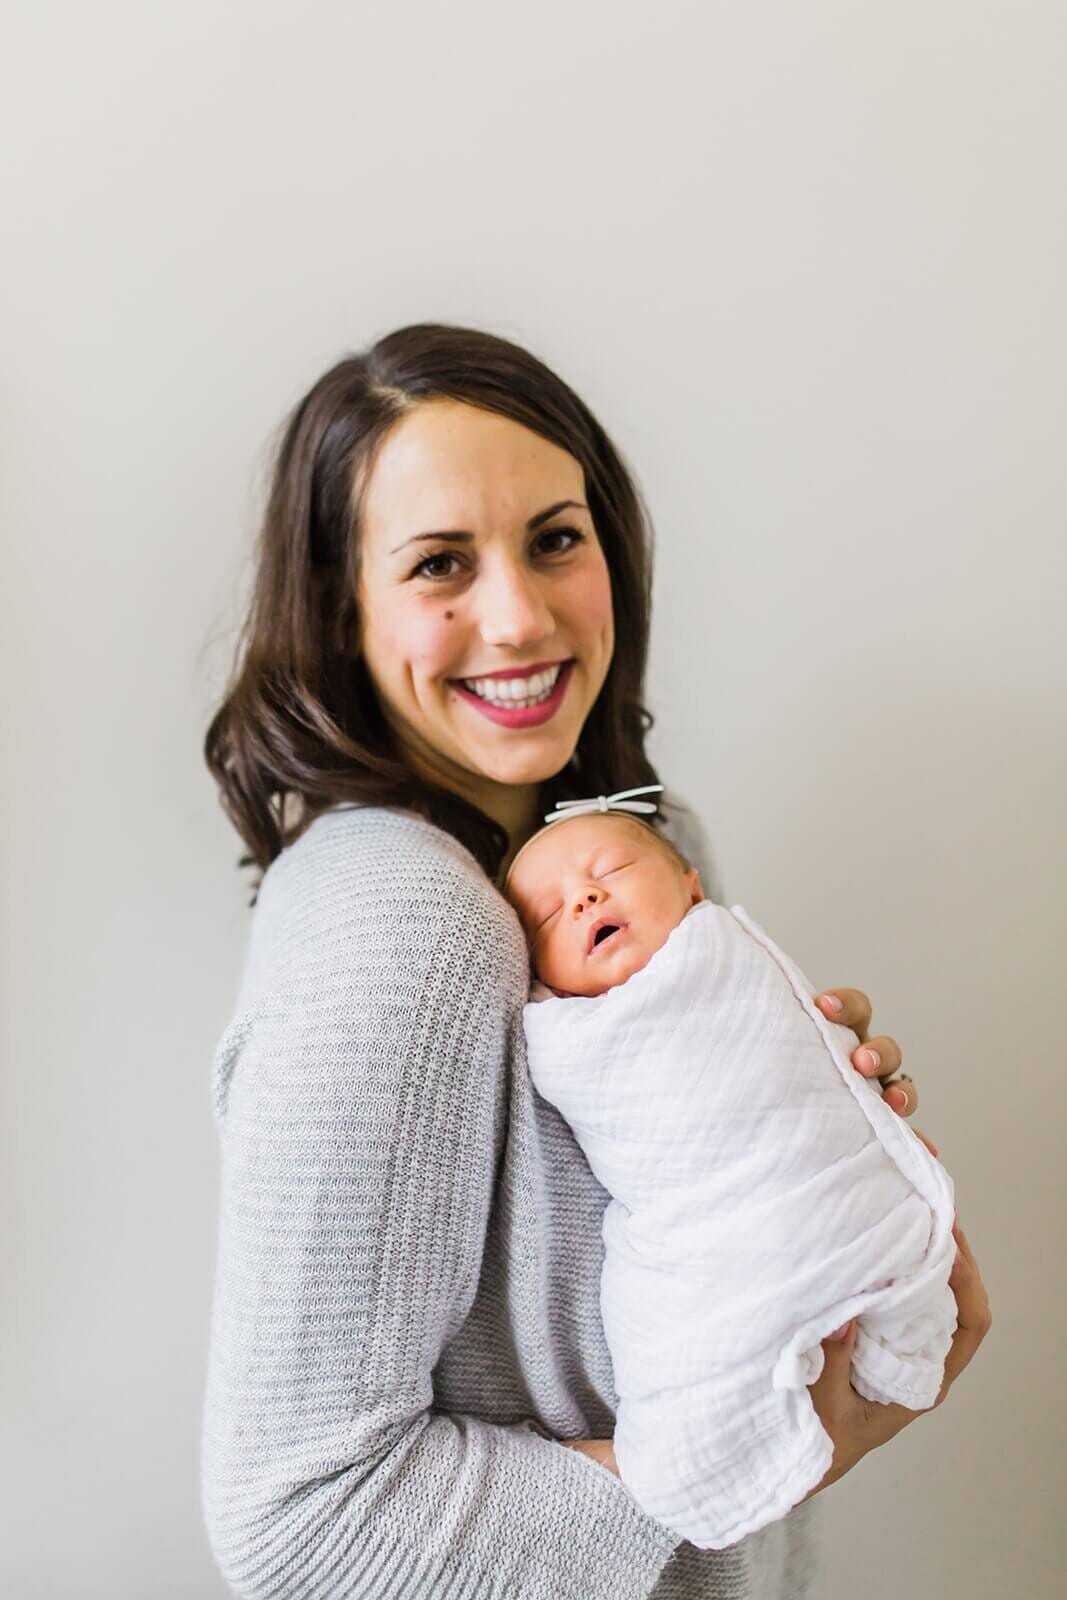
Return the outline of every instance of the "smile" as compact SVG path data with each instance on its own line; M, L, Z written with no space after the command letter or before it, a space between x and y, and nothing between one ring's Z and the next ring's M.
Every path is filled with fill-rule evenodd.
M490 678L461 680L464 687L488 703L500 706L513 706L518 709L524 709L547 700L558 679L561 668L557 665L541 673L532 674L523 679L495 680Z
M526 679L498 680L489 679L451 680L451 685L460 699L474 707L489 720L507 727L526 727L540 724L550 720L563 702L575 662L571 660Z

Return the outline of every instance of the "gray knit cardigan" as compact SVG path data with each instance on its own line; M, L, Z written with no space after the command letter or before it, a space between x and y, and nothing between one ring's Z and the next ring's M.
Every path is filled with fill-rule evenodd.
M260 1600L706 1600L798 1600L811 1594L810 1503L725 1551L699 1551L645 1514L616 1475L556 1440L612 1437L617 1399L599 1311L604 1192L559 1113L540 1098L528 1079L521 1016L529 985L528 955L518 919L469 851L445 831L402 809L342 807L322 815L267 869L253 914L237 1004L213 1060L213 1106L221 1153L220 1214L201 1438L201 1501L211 1552L235 1595ZM717 899L698 823L668 828Z

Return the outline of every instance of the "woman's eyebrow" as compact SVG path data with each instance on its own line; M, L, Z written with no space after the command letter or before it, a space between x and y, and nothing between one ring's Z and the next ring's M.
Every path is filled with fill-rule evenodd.
M393 549L389 554L396 554L410 543L438 539L449 540L461 543L469 543L475 538L474 534L466 530L439 530L424 532L412 536ZM538 513L527 521L526 530L531 533L560 511L567 508L572 508L588 511L588 507L583 503L570 500L562 500Z

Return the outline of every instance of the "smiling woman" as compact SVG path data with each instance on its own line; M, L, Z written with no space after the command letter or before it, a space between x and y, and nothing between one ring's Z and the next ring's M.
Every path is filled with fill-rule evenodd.
M594 518L585 501L584 469L574 456L521 423L455 400L425 401L395 424L357 484L361 533L358 602L363 622L359 644L397 748L428 781L445 785L513 834L529 831L537 817L538 785L566 767L608 674L614 646L611 573ZM427 515L445 531L404 537L404 530ZM411 548L424 544L428 550L412 565ZM534 679L534 693L527 698L526 676Z
M216 1050L212 1092L224 1166L202 1443L203 1507L212 1550L237 1595L429 1596L462 1600L503 1593L521 1600L725 1594L760 1600L802 1600L807 1548L804 1507L727 1551L697 1551L641 1510L611 1464L617 1398L599 1304L605 1195L572 1134L530 1083L522 1021L531 975L523 927L496 884L550 808L566 800L659 782L644 746L653 718L643 703L651 586L648 519L622 459L587 407L557 375L521 347L477 331L425 323L400 330L330 369L295 407L282 430L260 541L256 579L232 681L207 732L204 755L259 878L236 1008ZM865 1029L870 1007L858 991L845 991L839 1021ZM592 959L623 963L628 943L617 934Z
M214 1555L237 1593L468 1596L505 1592L521 1600L651 1594L667 1561L678 1600L705 1592L712 1567L746 1595L749 1551L710 1563L640 1511L623 1483L560 1444L610 1438L616 1400L598 1307L601 1193L581 1151L529 1084L521 1019L531 974L521 925L494 882L548 808L565 798L658 779L643 744L653 719L643 704L651 583L648 519L622 459L581 399L528 351L476 331L429 324L403 329L328 371L293 410L279 443L252 602L233 681L206 735L206 758L261 878L236 1010L216 1050L214 1092L224 1167L203 1438L203 1506ZM764 1541L764 1567L788 1567L804 1536L800 1517Z
M234 679L206 735L205 754L228 812L249 849L242 862L263 869L319 815L342 804L393 805L416 812L460 839L495 880L544 812L563 799L628 782L656 781L644 744L654 719L642 699L650 627L651 529L646 509L618 452L581 399L536 358L512 343L472 330L427 323L400 330L326 372L293 411L283 433L262 531L260 564Z

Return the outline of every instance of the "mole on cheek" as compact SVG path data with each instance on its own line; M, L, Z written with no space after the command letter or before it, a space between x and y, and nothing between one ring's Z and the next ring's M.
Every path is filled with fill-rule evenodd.
M444 614L444 620L449 621L453 620L453 613L447 610Z

